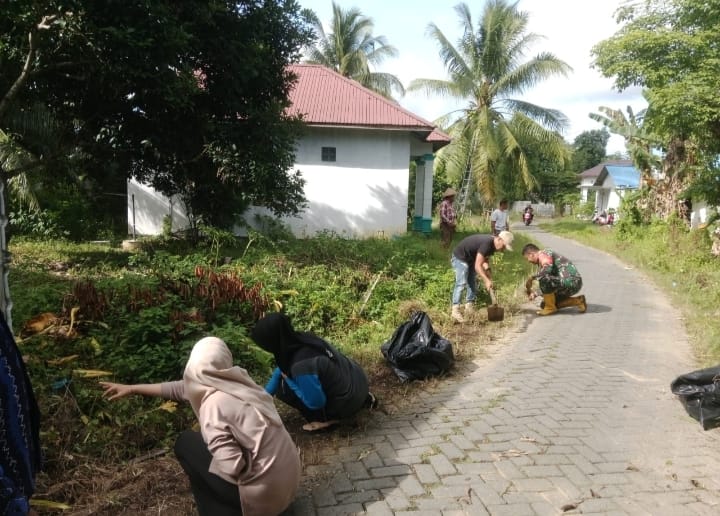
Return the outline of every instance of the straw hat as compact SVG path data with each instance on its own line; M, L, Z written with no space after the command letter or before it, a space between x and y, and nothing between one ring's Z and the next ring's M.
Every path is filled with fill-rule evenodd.
M447 188L442 197L443 199L449 197L454 196L456 195L456 191L452 188Z

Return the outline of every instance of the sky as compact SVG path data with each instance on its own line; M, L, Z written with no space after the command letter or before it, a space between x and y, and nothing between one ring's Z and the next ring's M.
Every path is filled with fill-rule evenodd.
M613 13L625 0L519 0L518 8L529 13L529 31L542 36L537 47L529 50L528 56L543 51L550 52L571 66L573 70L567 77L560 76L552 78L515 97L548 108L560 110L568 117L570 124L563 135L568 142L584 131L602 129L602 125L587 116L592 112L599 113L598 108L604 106L625 111L630 105L635 113L647 106L638 89L634 88L619 92L613 88L613 81L592 68L591 48L597 43L612 36L620 27L616 24ZM434 22L454 45L460 34L459 19L454 9L460 0L335 0L344 10L355 7L374 21L373 36L385 36L387 42L398 50L398 56L382 63L376 71L394 73L406 87L415 78L447 79L447 75L439 56L437 44L425 34L429 23ZM412 92L399 99L401 106L430 122L451 111L463 108L464 104L419 92ZM332 0L298 0L302 7L312 9L327 29L332 16ZM612 135L607 146L608 155L617 152L626 153L622 137ZM476 24L482 12L484 0L466 0Z

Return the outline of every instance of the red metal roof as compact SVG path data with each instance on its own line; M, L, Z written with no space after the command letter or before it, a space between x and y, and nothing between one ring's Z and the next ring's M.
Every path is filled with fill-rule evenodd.
M430 122L414 114L395 103L332 70L321 65L301 64L289 65L290 70L297 75L298 79L290 94L291 105L290 114L302 114L305 122L312 125L353 126L392 129L405 129L422 133L428 142L448 144L451 138L438 129Z

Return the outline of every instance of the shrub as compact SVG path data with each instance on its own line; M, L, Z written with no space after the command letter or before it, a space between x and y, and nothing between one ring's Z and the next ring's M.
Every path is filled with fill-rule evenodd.
M57 215L51 213L46 210L35 211L20 208L9 213L10 234L52 239L69 237L69 231L61 229Z

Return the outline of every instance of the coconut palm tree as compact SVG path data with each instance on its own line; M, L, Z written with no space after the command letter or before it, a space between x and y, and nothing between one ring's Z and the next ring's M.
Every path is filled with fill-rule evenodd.
M36 213L40 208L36 192L45 183L51 183L50 179L57 180L57 162L61 160L67 163L75 149L68 146L58 125L49 109L42 102L20 107L11 103L3 113L3 117L0 123L0 179L7 186L5 193L10 195L15 204L14 209L21 207Z
M449 177L466 177L466 172L470 172L475 187L485 203L494 204L500 194L498 174L511 174L530 189L537 184L528 163L525 146L532 142L540 145L560 161L566 152L564 141L558 133L568 122L560 111L544 108L514 97L552 75L565 75L571 67L550 53L543 52L524 61L524 54L541 36L527 32L528 15L504 0L487 0L477 28L473 22L469 7L464 2L455 6L463 31L455 47L434 23L429 24L428 33L438 44L442 60L449 75L448 79L415 79L407 90L423 90L427 93L448 96L466 103L464 108L447 114L438 121L453 138L453 142L442 150L439 160L445 162Z
M358 8L343 9L333 1L333 16L331 21L330 32L326 34L322 24L316 16L310 18L319 41L314 46L307 49L305 62L323 65L336 71L344 76L355 80L364 86L388 98L392 98L393 91L404 96L405 90L399 79L392 74L373 71L372 67L380 65L387 57L397 57L397 50L388 44L385 36L373 36L374 23L372 19L363 15Z

